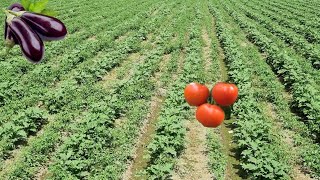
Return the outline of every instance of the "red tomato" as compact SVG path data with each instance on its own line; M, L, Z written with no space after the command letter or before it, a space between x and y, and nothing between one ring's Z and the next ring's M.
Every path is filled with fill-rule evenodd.
M238 95L238 89L236 85L227 83L220 82L215 85L212 90L212 96L217 104L221 105L222 106L229 106L233 104L237 99Z
M199 106L207 102L207 100L209 96L209 89L204 85L197 83L189 83L191 84L187 85L184 91L184 96L189 105L194 106Z
M196 113L196 117L197 119L203 126L208 127L218 127L224 120L225 116L224 112L219 106L206 103L198 107Z

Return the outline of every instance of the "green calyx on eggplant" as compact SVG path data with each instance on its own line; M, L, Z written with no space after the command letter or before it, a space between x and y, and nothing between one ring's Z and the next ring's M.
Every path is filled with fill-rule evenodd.
M67 35L67 30L65 26L61 21L56 18L49 16L43 15L41 14L24 11L16 12L10 11L8 12L12 14L15 16L20 18L28 24L40 37L43 41L61 40L62 39Z
M7 23L5 19L5 31L4 36L6 43L9 47L13 47L16 44L18 44L18 41L12 32L9 28ZM15 3L11 5L6 9L11 10L15 12L23 11L25 10L23 6L22 5L18 3Z
M43 42L35 31L29 26L20 18L15 16L8 16L7 20L8 26L11 31L18 41L21 49L24 55L27 59L33 63L38 63L43 59L44 55L44 46Z

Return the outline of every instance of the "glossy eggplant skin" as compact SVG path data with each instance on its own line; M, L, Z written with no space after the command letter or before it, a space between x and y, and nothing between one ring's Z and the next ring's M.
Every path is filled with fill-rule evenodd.
M24 12L20 18L26 22L40 37L43 41L50 40L59 40L63 39L66 35L67 34L67 30L65 26L61 21L56 18L40 14L28 12Z
M16 12L20 11L24 11L25 10L23 6L19 3L15 3L11 5L8 7L8 10L11 10Z
M5 19L5 31L4 36L5 40L9 41L9 43L14 44L18 44L18 41L9 28L7 23ZM20 11L24 11L25 10L23 6L22 5L18 3L15 3L11 5L8 8L8 10L11 10L16 12Z
M18 17L16 17L9 23L8 24L9 28L13 33L19 42L20 47L25 57L30 61L34 63L38 63L43 59L44 55L44 46L43 42L40 38L36 33L36 32L31 29L23 20Z

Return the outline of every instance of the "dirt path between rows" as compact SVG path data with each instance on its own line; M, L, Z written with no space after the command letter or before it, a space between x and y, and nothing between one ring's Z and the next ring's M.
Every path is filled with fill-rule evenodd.
M222 141L223 149L227 157L227 161L224 179L240 180L241 179L239 175L240 173L239 166L240 162L239 161L239 157L237 157L236 146L236 145L233 141L233 137L232 135L233 131L233 127L232 123L236 120L231 115L231 119L229 119L225 120L220 129L220 133ZM220 74L219 81L227 81L228 79L227 68L224 61L225 57L224 52L219 41L217 37L215 37L214 40L217 45L218 56L217 57L219 62ZM210 14L212 27L209 29L211 29L214 36L217 36L217 32L215 18L211 15Z
M212 43L208 33L206 29L204 28L202 31L202 39L204 40L205 44L205 45L202 49L203 53L203 57L205 61L204 68L205 68L205 72L211 72L210 69L211 67L212 69L212 63L211 54L212 50L211 43ZM209 83L213 80L208 80L209 82ZM212 85L211 83L210 85Z
M117 67L112 69L110 72L103 77L101 82L100 82L103 86L103 87L107 89L110 88L113 84L115 82L120 79L118 78L120 77L118 77L122 70L123 71L127 71L130 73L126 73L126 76L128 76L132 75L132 71L135 69L131 67L141 59L143 59L140 53L133 53L129 55L126 60L124 60L122 64ZM124 79L126 78L124 77L123 77ZM121 79L123 78L119 78Z
M176 165L174 173L172 175L172 179L177 180L209 180L215 178L210 172L208 166L208 156L206 142L206 138L207 132L206 128L201 125L195 118L193 113L191 113L189 121L186 124L187 129L186 138L186 144L185 149L181 156L180 156ZM211 64L212 66L211 51L211 40L208 33L205 28L202 31L202 38L204 42L204 45L202 49L202 54L204 61L204 68L206 72L210 72ZM197 111L194 107L191 111ZM212 84L207 84L212 87Z
M155 75L154 80L156 83L156 89L158 90L155 94L151 99L150 112L147 117L140 131L141 133L137 141L136 149L134 151L133 160L123 175L123 180L128 180L141 179L141 177L137 176L140 171L145 167L146 167L148 160L144 158L144 156L146 152L148 144L151 142L152 138L152 134L154 134L156 127L157 120L159 116L161 111L161 107L163 103L165 93L161 92L163 90L161 81L159 79L162 73L165 73L165 70L166 66L172 57L169 53L168 55L164 55L163 59L160 66L159 70Z
M207 168L208 163L208 159L206 149L206 128L201 125L198 121L197 122L193 116L186 124L187 129L186 140L186 145L185 150L178 160L175 170L172 177L173 180L208 180L213 179L213 175L209 171L208 166Z

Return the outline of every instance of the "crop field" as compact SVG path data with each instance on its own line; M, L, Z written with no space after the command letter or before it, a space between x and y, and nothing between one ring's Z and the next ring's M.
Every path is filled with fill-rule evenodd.
M4 53L4 40L0 42L0 180L50 179L55 180L92 179L154 180L158 179L191 180L289 179L300 180L320 179L320 2L316 0L271 0L267 1L251 0L116 0L50 0L47 6L57 11L57 17L67 26L68 34L63 41L46 42L44 60L38 64L32 64L22 56L19 46L15 46L8 54ZM216 128L206 128L197 121L195 114L196 107L189 107L184 97L184 89L190 82L200 82L210 88L217 82L233 82L239 89L238 99L232 107L230 118L225 119L222 125ZM18 1L12 0L1 0L0 7L5 8ZM5 19L5 14L0 12L0 19ZM0 30L0 37L4 37L4 31ZM4 27L4 21L0 21L0 27Z

